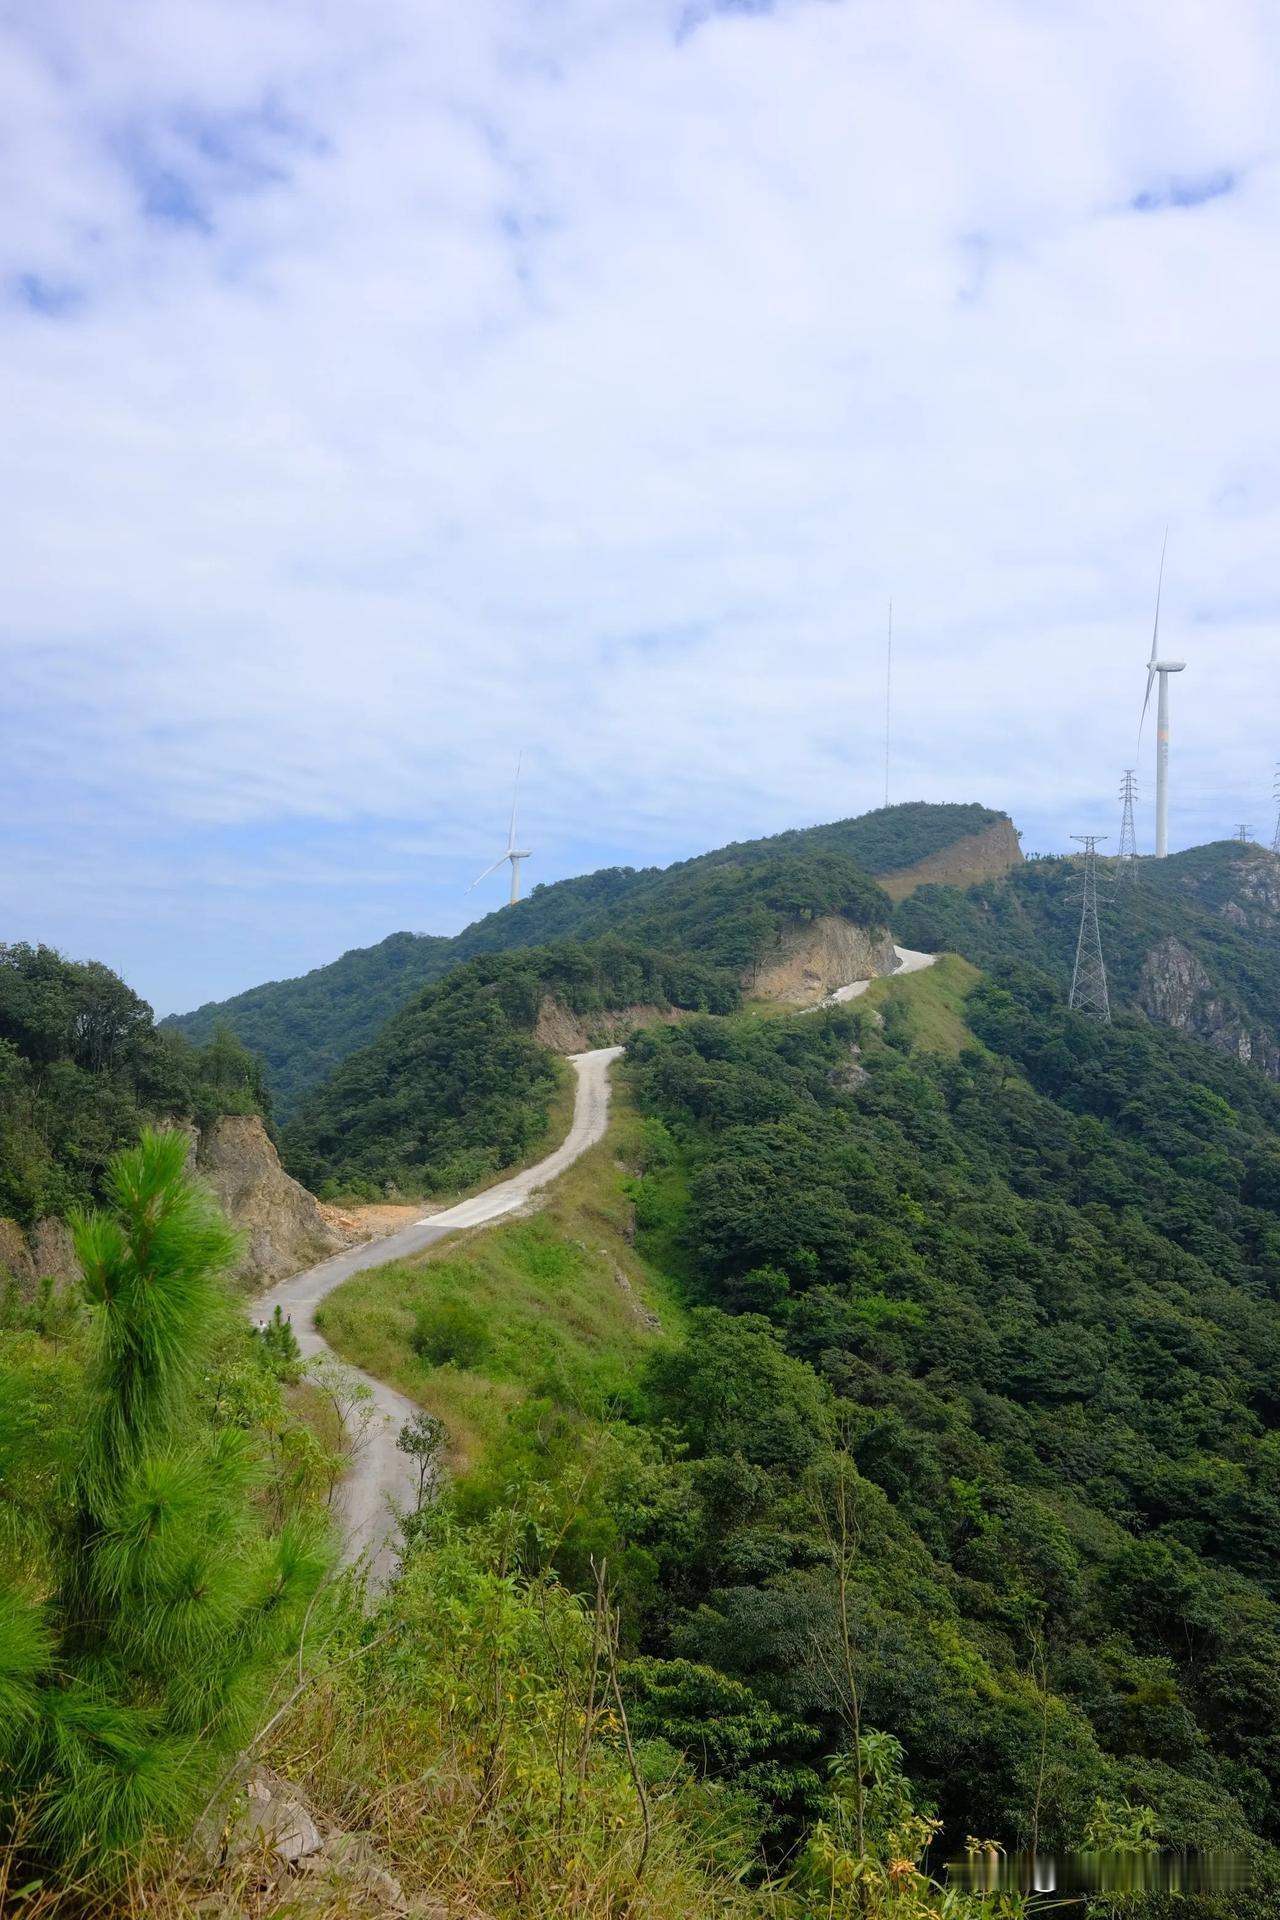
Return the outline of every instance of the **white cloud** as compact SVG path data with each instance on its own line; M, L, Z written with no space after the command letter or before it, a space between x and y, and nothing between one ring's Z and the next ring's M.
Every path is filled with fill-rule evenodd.
M0 239L0 508L6 533L4 815L35 850L0 889L6 926L114 959L164 1001L197 999L286 965L305 965L398 924L456 925L460 885L500 827L515 745L529 747L528 818L543 877L601 859L651 860L878 800L885 603L897 606L896 792L1008 805L1038 846L1110 819L1118 769L1132 757L1160 528L1171 521L1165 631L1191 661L1174 712L1179 833L1193 840L1262 814L1275 752L1277 461L1277 16L1262 4L1031 7L1008 0L909 0L887 9L834 0L698 11L641 0L432 0L155 0L123 10L54 0L0 34L5 224ZM167 927L190 926L189 952L151 958L160 897ZM404 851L421 830L435 860Z

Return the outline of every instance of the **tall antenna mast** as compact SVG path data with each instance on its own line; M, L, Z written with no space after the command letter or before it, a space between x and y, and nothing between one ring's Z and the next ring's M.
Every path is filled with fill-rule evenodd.
M891 600L889 606L886 669L885 743L884 788L884 804L887 809L890 802L890 757L891 723L892 660L893 638L893 608Z
M1109 997L1098 922L1096 874L1096 849L1098 842L1107 836L1072 835L1083 844L1085 851L1084 888L1081 920L1069 1003L1072 1008L1092 1015L1103 1024L1110 1024Z
M1118 851L1117 883L1127 874L1132 875L1137 852L1134 808L1137 795L1136 771L1131 768L1123 771L1120 794L1123 804L1122 821Z

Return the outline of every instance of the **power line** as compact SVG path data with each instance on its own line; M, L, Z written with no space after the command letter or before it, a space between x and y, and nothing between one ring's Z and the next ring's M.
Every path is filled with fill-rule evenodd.
M890 802L890 759L893 626L893 608L891 600L889 604L886 673L884 792L884 804L887 809Z
M1109 999L1097 911L1096 848L1100 840L1108 836L1072 835L1085 848L1084 888L1081 920L1069 1003L1072 1008L1092 1015L1103 1024L1110 1024Z
M1118 849L1117 886L1126 874L1133 876L1137 851L1135 817L1135 803L1137 796L1137 786L1135 770L1130 768L1123 771L1120 794L1123 804L1122 822Z

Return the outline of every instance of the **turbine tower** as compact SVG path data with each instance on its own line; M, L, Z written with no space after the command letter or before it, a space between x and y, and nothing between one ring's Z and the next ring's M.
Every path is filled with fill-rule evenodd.
M507 847L503 854L473 882L467 890L468 893L507 862L511 864L511 882L510 905L516 904L520 897L521 862L530 856L530 850L520 850L516 843L516 820L519 782L522 758L522 752L518 757Z
M1102 1024L1110 1024L1109 997L1098 922L1096 875L1096 845L1103 836L1073 835L1085 848L1084 890L1081 920L1069 1002L1071 1008L1094 1015Z
M1169 712L1168 675L1185 670L1185 662L1158 659L1158 629L1163 569L1167 539L1167 527L1160 562L1152 647L1148 668L1148 679L1140 723L1139 740L1149 703L1153 681L1159 675L1157 725L1156 814L1156 858L1165 858L1168 852L1168 802Z

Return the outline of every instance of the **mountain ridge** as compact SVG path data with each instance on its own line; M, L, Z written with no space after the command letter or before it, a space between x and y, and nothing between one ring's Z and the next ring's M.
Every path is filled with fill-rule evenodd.
M969 841L989 872L1022 859L1010 816L976 803L910 803L726 846L659 868L612 867L535 886L524 901L489 913L454 937L397 932L370 947L349 949L342 957L295 979L262 983L233 997L165 1018L159 1025L200 1042L224 1025L264 1060L278 1113L287 1118L308 1089L324 1080L347 1055L372 1041L383 1024L423 986L480 953L546 945L563 938L589 939L613 930L645 938L645 912L712 869L829 854L851 857L869 876L893 875L892 893L900 894L912 866Z

